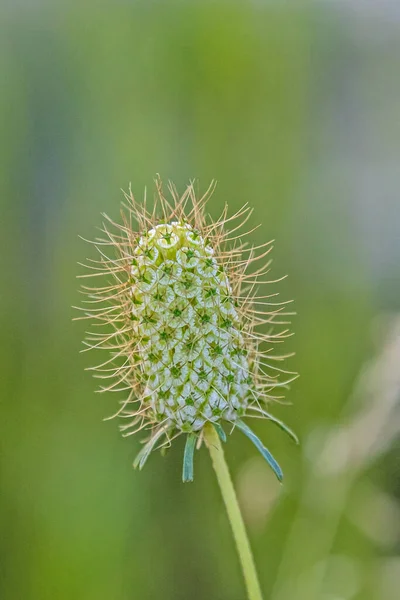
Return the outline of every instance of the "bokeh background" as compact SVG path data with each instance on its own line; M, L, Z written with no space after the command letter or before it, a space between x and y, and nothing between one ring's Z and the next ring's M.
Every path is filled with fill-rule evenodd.
M255 209L250 225L263 224L251 237L255 244L275 238L273 277L290 276L274 288L285 299L294 298L297 312L287 349L297 351L289 366L302 374L287 396L293 406L276 406L275 413L300 433L300 448L264 421L255 423L256 431L279 459L285 471L285 485L281 488L247 439L235 432L226 450L251 537L266 600L396 600L400 584L400 467L399 454L400 322L399 318L400 206L400 10L396 0L298 1L175 1L35 2L3 0L0 12L0 138L1 274L0 597L5 600L188 600L243 600L245 594L235 548L206 450L197 453L195 483L181 484L182 441L178 441L166 458L154 453L142 473L131 468L140 440L121 438L115 421L101 421L116 408L116 396L94 394L96 383L85 369L96 357L79 353L85 324L70 322L80 298L75 278L90 249L77 236L94 237L103 211L115 217L128 182L139 199L146 184L150 193L156 172L183 188L192 177L204 191L213 177L220 182L208 208L215 218L226 200L232 212L248 201Z

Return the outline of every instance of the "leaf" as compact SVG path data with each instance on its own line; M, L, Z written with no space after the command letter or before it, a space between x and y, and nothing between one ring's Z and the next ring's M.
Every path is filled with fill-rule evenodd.
M193 481L194 477L194 470L193 465L194 453L197 437L196 433L191 433L187 435L184 453L183 464L182 480L184 483Z
M274 423L282 430L288 434L294 441L297 444L299 444L299 439L292 429L288 427L285 423L276 417L262 409L257 409L257 412L259 412L264 415L267 419L272 421Z
M225 443L227 439L226 434L222 426L218 423L213 423L213 425L218 435L218 436L223 443Z
M242 420L236 421L236 425L253 443L268 463L274 472L279 481L282 481L283 477L283 473L279 465L267 448L264 446L260 440L250 428Z
M153 449L156 443L163 434L165 433L166 429L165 427L161 427L145 445L140 451L137 455L135 459L133 464L134 468L139 468L140 471L146 462L149 455Z

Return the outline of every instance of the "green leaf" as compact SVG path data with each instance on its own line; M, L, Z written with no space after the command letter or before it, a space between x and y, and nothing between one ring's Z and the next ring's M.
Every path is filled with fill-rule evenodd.
M294 441L297 444L299 444L299 440L298 436L294 433L292 429L288 427L285 423L271 414L267 412L262 409L257 409L257 412L259 412L264 415L267 419L272 421L274 423L282 430L288 434Z
M227 439L226 434L222 426L218 423L213 423L213 425L218 435L218 436L223 443L226 442Z
M183 464L182 479L184 483L193 481L194 477L194 470L193 465L194 453L197 437L196 433L191 433L187 435L185 448L184 453Z
M242 420L236 421L236 425L253 443L257 448L268 463L274 472L279 481L282 481L283 477L283 473L279 465L267 448L264 446L260 440L250 428Z
M166 427L161 427L145 445L137 455L135 459L133 464L134 468L139 468L140 471L146 462L149 455L153 449L156 443L159 439L166 431Z

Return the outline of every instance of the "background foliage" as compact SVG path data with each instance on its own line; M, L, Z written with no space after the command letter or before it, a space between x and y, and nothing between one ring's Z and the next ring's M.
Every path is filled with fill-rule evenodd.
M78 353L85 325L71 324L72 306L80 302L75 276L88 250L77 234L92 239L102 211L117 216L122 189L131 184L138 198L157 172L183 189L189 178L197 178L203 191L213 177L220 182L209 208L215 218L227 199L233 212L248 200L255 209L250 225L264 224L251 238L255 245L275 237L273 276L291 275L272 290L296 301L295 335L286 346L297 353L290 366L302 373L288 396L293 407L277 406L274 411L298 432L303 443L299 449L263 421L255 429L280 459L287 480L281 489L248 442L236 433L226 451L249 528L265 597L274 600L395 600L399 586L399 522L400 470L398 456L399 325L394 313L399 309L399 89L395 75L400 51L398 11L393 3L345 2L123 2L5 2L0 10L1 142L0 189L2 256L1 311L1 396L0 597L9 600L91 600L244 598L243 586L229 527L206 452L196 454L196 482L183 486L180 479L182 449L180 440L165 458L153 454L143 473L134 472L131 467L139 439L121 439L116 422L102 423L102 418L115 410L116 397L94 394L95 383L85 369L96 357Z

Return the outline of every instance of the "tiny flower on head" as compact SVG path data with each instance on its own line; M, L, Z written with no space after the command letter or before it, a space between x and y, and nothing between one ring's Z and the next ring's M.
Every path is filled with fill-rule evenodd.
M243 420L247 417L264 417L279 426L295 439L292 430L265 410L266 404L275 399L274 390L288 385L297 375L275 366L277 361L285 360L286 356L270 356L271 346L289 335L288 329L278 332L271 331L277 318L288 315L283 304L270 301L276 294L256 298L256 287L269 269L269 262L260 268L254 264L264 259L272 248L270 241L257 248L247 248L241 229L252 213L247 205L229 218L226 205L221 216L215 223L205 214L205 206L215 187L214 181L202 198L196 196L192 182L180 197L174 185L169 183L170 200L165 197L160 180L157 179L154 205L151 211L135 200L131 192L125 194L126 204L121 214L121 223L116 223L104 214L103 237L93 243L101 256L98 261L89 260L90 277L100 276L104 281L100 287L84 287L91 309L84 309L85 317L104 328L95 328L86 339L86 349L103 348L110 352L109 358L93 368L101 379L112 382L101 386L100 391L126 391L126 397L116 415L125 420L120 428L125 436L144 430L149 434L133 465L142 468L152 449L169 445L179 433L187 436L184 456L183 481L193 480L193 456L195 447L201 445L203 428L211 422L222 441L226 440L224 425L239 429L251 439L281 481L282 471L270 453ZM262 330L265 324L269 325L268 333Z

